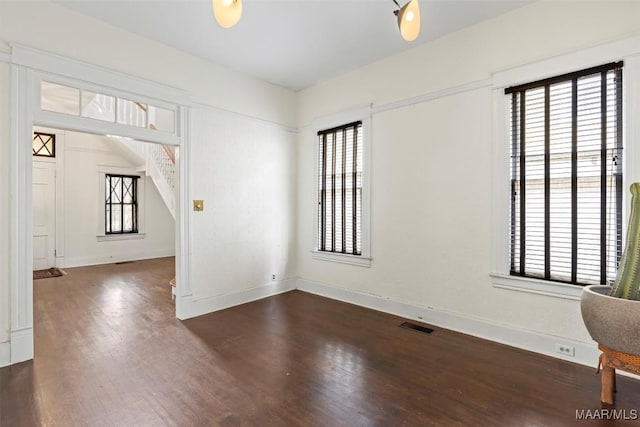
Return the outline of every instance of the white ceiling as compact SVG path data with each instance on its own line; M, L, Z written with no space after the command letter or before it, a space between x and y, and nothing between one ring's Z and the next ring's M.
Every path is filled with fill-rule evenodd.
M239 23L231 29L223 29L215 22L209 0L53 0L76 11L129 31L228 67L294 90L299 90L353 69L357 68L530 3L532 0L421 0L422 31L418 39L410 44L400 37L393 11L397 9L391 0L243 0L243 14ZM398 0L402 6L408 0Z

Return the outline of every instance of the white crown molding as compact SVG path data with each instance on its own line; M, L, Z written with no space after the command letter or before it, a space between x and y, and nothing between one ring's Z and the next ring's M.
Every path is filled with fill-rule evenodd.
M357 107L319 117L315 118L309 126L314 133L324 129L326 129L361 120L367 120L371 118L372 110L372 105L370 105Z
M175 104L190 107L202 108L240 117L254 121L263 125L275 127L291 133L298 133L298 128L282 123L227 109L211 104L200 102L195 102L186 91L117 71L108 69L40 50L31 47L18 44L11 44L12 54L0 52L0 61L48 73L50 76L54 75L59 77L58 83L63 84L65 79L74 79L78 82L91 82L86 88L91 89L91 84L98 84L116 91L112 93L107 91L109 95L116 95L123 92L136 95L138 100L159 104L156 100L170 103L165 105L160 102L159 106L165 107ZM69 120L68 128L83 132L89 131L79 121L55 115L51 118L50 112L37 112L43 116L37 120L45 126L63 120ZM170 140L163 143L175 145L176 140ZM146 133L144 129L137 129L138 132ZM138 139L143 139L144 135L139 135ZM139 98L140 96L148 97L148 99ZM121 128L126 131L129 127ZM112 129L111 133L118 133ZM152 133L157 136L157 132Z
M366 116L371 117L376 114L403 108L444 98L451 96L484 88L490 88L492 85L492 79L483 79L428 92L416 96L404 98L399 100L377 105L372 103L367 107L363 107L341 113L331 114L314 119L311 123L298 127L296 132L312 131L314 132L322 128L322 124L327 122L330 123L335 121L346 123L350 121L358 120L358 114L362 117ZM354 117L354 120L349 120L349 117Z
M452 96L462 93L474 91L479 89L491 87L492 83L492 79L484 79L445 88L443 89L432 91L416 96L405 98L400 100L379 105L374 105L372 108L372 113L376 114L392 110L403 108L414 105Z
M242 118L255 122L261 125L282 130L289 133L298 133L299 131L298 127L291 126L278 122L239 112L227 109L210 104L201 102L194 102L193 107L204 109L215 112Z
M505 88L575 71L601 65L608 62L616 61L640 54L640 36L630 38L602 44L591 48L583 49L551 58L495 72L492 78L492 84L494 88Z
M69 78L101 85L132 94L147 96L152 99L158 99L168 102L188 106L192 105L191 97L184 91L170 86L117 71L98 66L19 44L11 44L11 60L13 64Z

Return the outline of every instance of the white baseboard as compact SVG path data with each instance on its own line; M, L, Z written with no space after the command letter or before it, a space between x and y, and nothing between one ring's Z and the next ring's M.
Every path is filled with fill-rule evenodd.
M171 248L172 249L158 250L127 254L127 253L111 255L80 257L64 257L62 264L57 266L61 268L70 268L96 265L109 264L118 262L133 261L158 258L175 256L175 249Z
M257 300L296 289L296 279L288 279L282 281L272 282L253 288L230 294L221 295L197 300L193 300L193 296L182 297L179 319L184 320L227 308Z
M595 343L587 343L519 328L513 325L501 324L484 319L470 317L460 313L456 313L415 305L405 302L328 285L299 278L296 282L297 289L307 292L380 311L474 336L518 348L588 366L595 367L598 361L599 351ZM561 355L555 352L556 343L574 346L575 350L575 357Z
M0 368L7 366L11 364L11 346L9 341L1 343L0 344Z
M357 305L459 332L518 348L592 367L596 366L599 354L596 344L578 341L528 330L511 325L498 323L457 313L411 304L406 302L364 293L299 278L267 283L267 284L235 293L194 300L192 295L182 297L180 301L182 309L179 318L184 320L282 293L297 289L314 294ZM0 343L0 367L33 359L33 328L11 332L11 342ZM575 357L564 356L555 352L555 346L559 343L575 347ZM619 371L623 376L626 372Z
M13 364L33 359L34 355L33 327L20 330L11 332L10 351L10 363Z

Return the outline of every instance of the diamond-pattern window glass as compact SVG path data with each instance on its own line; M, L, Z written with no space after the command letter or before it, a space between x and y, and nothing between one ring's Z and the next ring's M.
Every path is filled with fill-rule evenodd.
M134 198L133 195L133 180L127 180L122 182L123 189L122 194L123 196L122 201L125 203L132 203Z
M51 134L39 132L34 132L33 141L33 156L44 157L48 157L55 158L55 134Z
M111 176L111 202L114 203L120 203L121 201L122 189L121 185L122 181L121 177L115 176Z
M139 177L122 175L106 174L105 177L105 234L114 234L137 233L138 229L137 181Z

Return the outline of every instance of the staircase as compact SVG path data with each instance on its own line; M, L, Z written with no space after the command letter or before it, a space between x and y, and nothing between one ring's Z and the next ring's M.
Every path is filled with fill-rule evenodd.
M173 147L151 143L142 143L126 138L115 136L109 136L110 139L117 142L117 149L127 158L138 164L137 170L150 177L157 189L173 218L175 219L175 152Z
M145 174L151 178L175 221L175 152L173 147L159 144L145 144L146 158L146 163ZM172 292L172 298L175 298L175 293L176 279L175 277L169 281Z
M175 219L175 155L173 147L157 144L148 144L145 146L146 156L146 166L145 171L146 175L150 177L153 182L174 219Z
M174 147L158 144L147 143L143 145L136 141L126 138L111 136L111 138L119 143L119 147L127 157L140 164L139 171L144 173L151 178L173 218L175 219L175 164L176 160ZM148 113L146 105L136 102L129 102L119 106L117 113L117 122L137 127L147 127L156 130L155 119L153 112ZM111 121L114 117L114 102L113 97L97 94L84 109L88 117Z

